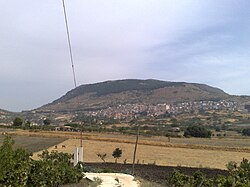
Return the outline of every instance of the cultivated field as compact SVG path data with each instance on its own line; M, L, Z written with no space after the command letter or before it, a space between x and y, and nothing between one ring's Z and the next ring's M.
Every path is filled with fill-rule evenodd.
M157 163L157 165L180 166L197 167L214 168L225 169L228 162L233 161L240 162L244 156L244 158L250 159L250 150L248 146L250 143L250 139L197 139L193 138L187 139L186 138L180 139L171 139L170 144L166 138L148 137L141 137L139 142L136 162L147 164ZM107 153L107 162L114 162L114 158L112 157L112 153L115 148L121 148L123 151L122 157L117 162L123 163L126 158L126 163L131 163L133 154L135 137L133 136L110 134L90 134L84 134L83 147L84 145L84 162L101 162L101 159L97 157L97 153ZM49 148L50 151L54 150L73 153L74 147L80 145L80 140L75 138L80 136L78 135L74 134L75 139L71 138L57 145L57 149L53 146ZM73 136L72 133L54 133L55 136L64 135L68 137ZM51 133L45 133L42 135L47 135ZM38 158L35 154L33 158Z
M250 152L250 138L246 137L233 137L213 138L209 139L203 138L171 138L169 143L168 137L146 136L140 136L140 144L147 145L161 146L166 147L189 148L195 149L226 150L241 152ZM131 135L118 134L112 133L83 133L83 140L96 140L108 142L130 143L134 143L135 139L135 136ZM18 130L9 132L9 134L16 135L30 136L51 137L58 137L70 139L79 139L80 135L76 132L51 131L43 131L33 132L21 130Z
M31 136L13 135L12 136L12 137L15 142L14 147L19 148L21 147L26 149L30 152L35 152L41 150L46 149L50 147L66 140L65 138L61 137L50 137L32 136ZM2 134L0 134L0 145L1 145L3 141L5 136Z
M139 145L138 148L137 160L141 163L147 164L157 162L155 163L159 165L180 166L200 167L215 168L226 169L225 165L230 161L240 162L244 156L244 158L250 158L250 153L216 150L195 149L183 148L174 148L157 146L143 145ZM84 162L100 162L101 160L97 157L97 153L107 153L108 155L106 161L109 162L114 162L114 158L111 156L114 149L118 147L122 149L123 151L122 157L119 160L119 162L123 162L127 158L127 163L131 163L134 149L134 145L130 143L123 143L109 142L90 140L83 140L84 154ZM79 147L79 140L75 139L69 139L59 144L57 150L52 147L48 150L56 150L71 153L73 153L74 148L77 144ZM66 148L62 148L62 144L66 146Z
M230 161L240 162L244 156L244 158L250 159L250 138L214 138L210 139L190 138L171 138L170 143L166 137L144 137L140 136L136 161L143 164L150 164L155 163L158 165L179 166L200 167L226 169L225 165ZM121 148L123 151L122 157L117 162L123 163L126 158L126 163L131 163L134 149L135 136L116 134L92 133L83 133L84 159L85 162L103 162L97 156L98 153L107 153L107 162L114 162L114 158L112 157L112 153L115 148ZM7 132L12 135L16 141L16 145L28 148L31 152L49 148L50 151L54 150L73 153L74 147L80 145L79 133L71 132L57 132L53 131L33 132L19 130ZM35 153L33 158L37 159L37 153ZM58 144L57 149L54 147Z

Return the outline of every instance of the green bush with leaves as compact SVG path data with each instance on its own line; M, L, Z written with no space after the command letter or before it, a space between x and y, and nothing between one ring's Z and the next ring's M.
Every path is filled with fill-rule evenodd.
M36 186L43 187L47 186L52 187L64 184L72 183L76 183L80 181L83 177L83 168L81 163L74 167L71 162L72 155L65 153L52 152L44 151L40 156L41 160L36 161L31 159L29 154L26 150L22 149L18 149L14 150L13 147L14 142L8 135L4 141L2 146L0 148L0 186L11 186L15 187L30 186Z
M119 159L122 155L122 149L118 148L117 148L113 151L112 155L115 159L115 163L117 163L117 159Z
M208 138L210 138L212 134L211 131L207 130L204 126L198 125L194 125L190 126L185 130L184 135L186 137L192 136L193 137Z
M243 160L238 167L235 162L229 162L227 166L229 174L228 176L220 176L220 175L212 179L207 178L204 174L200 172L196 172L193 176L189 176L181 173L175 170L169 180L169 186L174 187L197 187L195 186L204 187L249 187L250 185L250 163L247 159L243 159Z
M18 117L16 117L13 121L13 125L16 126L22 126L24 122L24 120L22 118Z
M22 149L13 150L13 146L14 142L8 135L4 140L3 144L0 148L0 186L26 186L27 181L29 176L31 163L29 158L30 154L26 151Z
M248 129L243 129L242 131L242 135L245 136L250 136L250 128L246 128Z
M29 184L37 186L57 186L60 184L76 183L80 181L83 177L83 173L82 175L83 170L80 165L73 167L70 161L71 157L73 157L69 154L65 153L59 153L53 150L50 154L46 149L40 156L42 160L37 161L33 161L33 163L31 167L31 174L29 178Z

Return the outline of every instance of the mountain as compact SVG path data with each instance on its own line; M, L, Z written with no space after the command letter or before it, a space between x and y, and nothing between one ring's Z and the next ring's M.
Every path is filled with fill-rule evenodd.
M0 115L4 115L12 113L6 110L0 109Z
M144 103L147 104L174 103L186 101L190 101L213 100L213 101L226 100L236 101L242 103L250 101L250 97L246 96L242 97L229 95L220 89L203 84L180 82L173 82L156 80L148 79L150 80L127 79L125 80L121 80L109 81L92 84L82 85L68 92L60 98L52 102L37 109L36 111L53 111L57 112L64 111L87 110L97 110L119 105L126 104Z

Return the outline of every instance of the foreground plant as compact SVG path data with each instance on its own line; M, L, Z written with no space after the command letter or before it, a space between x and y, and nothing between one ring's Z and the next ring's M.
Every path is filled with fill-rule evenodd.
M74 183L78 183L83 177L83 168L81 163L74 167L70 161L72 155L65 153L52 152L44 151L40 156L41 160L36 161L31 159L29 154L26 150L22 149L13 149L14 141L8 136L6 136L2 146L0 148L0 186L11 186L15 187L34 186L44 187L47 186L52 187L57 186L63 184Z
M189 176L181 173L175 170L169 180L169 185L172 187L249 187L250 185L250 163L247 159L243 159L239 166L234 162L229 162L227 165L228 170L229 174L228 176L218 176L213 179L210 179L205 176L202 172L196 172L193 176Z

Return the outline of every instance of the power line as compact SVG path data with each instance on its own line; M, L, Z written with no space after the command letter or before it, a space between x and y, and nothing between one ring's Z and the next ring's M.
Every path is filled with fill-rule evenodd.
M64 13L65 23L67 34L68 44L69 48L70 60L71 61L73 76L75 89L77 87L76 78L74 66L73 56L71 44L70 35L68 21L67 19L66 8L64 0L62 0L63 7ZM82 125L81 123L80 139L80 148L82 148L83 135L82 134ZM83 154L81 150L81 154L79 155ZM82 159L81 161L83 161Z
M69 29L67 17L66 11L65 4L64 0L62 0L64 13L65 23L67 34L68 44L69 48L70 58L72 68L74 83L75 88L77 87L76 78L74 66L73 56L71 44Z

